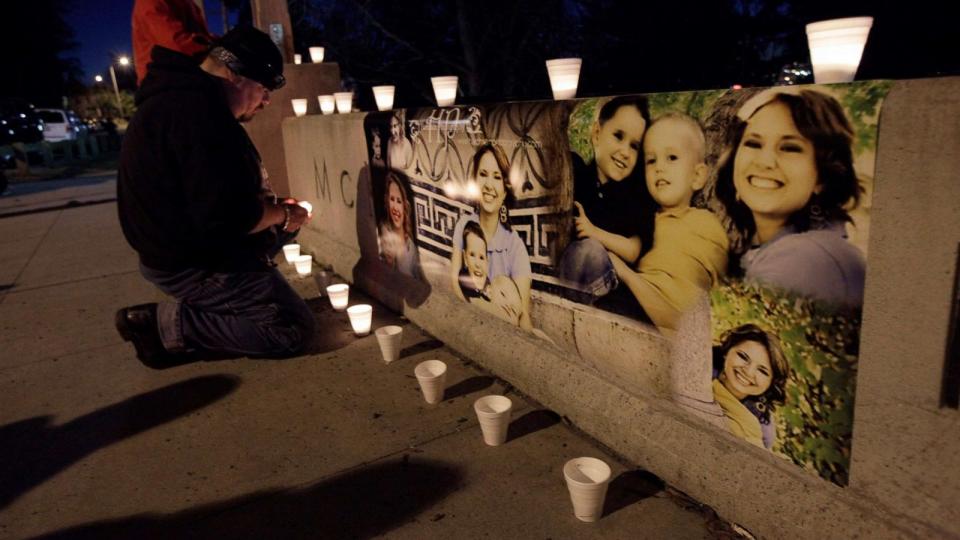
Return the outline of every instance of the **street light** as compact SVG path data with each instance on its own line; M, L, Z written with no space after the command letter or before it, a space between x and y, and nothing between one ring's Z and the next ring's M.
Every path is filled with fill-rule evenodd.
M96 83L101 83L103 82L103 78L101 75L97 74L94 78Z
M118 114L122 116L122 106L114 66L112 63L109 68L115 94L117 105L118 110ZM120 56L116 61L122 66L127 66L130 62L128 57L124 56Z

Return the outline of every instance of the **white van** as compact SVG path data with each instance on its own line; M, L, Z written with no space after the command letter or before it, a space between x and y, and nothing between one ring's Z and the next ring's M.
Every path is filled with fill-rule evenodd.
M54 142L68 140L76 140L85 127L73 111L58 109L45 109L37 108L36 112L44 122L44 139L50 142Z

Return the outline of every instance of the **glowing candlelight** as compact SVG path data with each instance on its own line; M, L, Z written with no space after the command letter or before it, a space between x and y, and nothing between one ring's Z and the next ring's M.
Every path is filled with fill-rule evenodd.
M316 46L309 48L309 52L311 59L313 63L323 63L325 48Z
M298 275L303 276L307 276L311 274L312 268L312 257L309 255L299 255L293 259Z
M867 38L873 21L873 17L854 17L815 22L806 25L806 29L812 64L816 83L832 83L853 81L860 62Z
M298 65L302 64L302 55L300 54L294 54L294 63Z
M307 112L307 99L293 99L291 100L294 113L297 117L304 116Z
M318 100L322 114L333 114L335 111L335 99L333 95L319 95Z
M335 97L337 112L343 114L350 113L352 109L353 92L339 92L334 94L334 99Z
M563 58L559 59L546 60L546 65L554 98L555 100L571 99L575 97L577 89L582 62L581 58Z
M395 91L395 87L391 85L386 86L375 86L372 88L377 106L379 111L387 111L392 109L394 100Z
M348 308L347 310L351 325L356 335L361 336L367 335L370 332L372 319L372 306L367 304L359 304Z
M431 79L437 103L441 107L454 105L456 96L458 79L457 76L440 76L438 77L431 77Z
M346 284L335 284L327 287L326 290L332 306L336 311L341 311L347 308L349 296L349 286Z
M300 256L300 246L297 244L288 244L283 246L283 251L285 259L288 264L293 264L295 258Z

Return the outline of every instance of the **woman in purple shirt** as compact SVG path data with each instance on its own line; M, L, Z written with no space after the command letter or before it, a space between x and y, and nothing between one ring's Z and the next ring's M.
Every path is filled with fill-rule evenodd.
M455 294L462 298L459 282L459 275L463 262L463 231L468 221L479 222L487 247L488 277L491 281L498 276L507 276L516 284L521 300L519 326L527 330L533 329L529 312L532 275L529 255L523 242L515 231L510 228L508 209L512 204L514 196L508 180L509 162L503 150L495 143L486 143L478 148L470 162L470 178L476 185L478 193L477 200L478 213L463 215L455 228L453 239L453 252L451 258L451 277Z
M732 155L718 173L717 196L730 220L731 243L730 274L742 276L745 281L759 283L832 304L848 307L862 306L865 270L865 260L861 251L847 240L845 226L851 219L847 211L858 203L861 190L855 174L851 147L854 132L837 99L820 92L804 89L794 93L776 92L753 111L740 110L741 122L736 127Z

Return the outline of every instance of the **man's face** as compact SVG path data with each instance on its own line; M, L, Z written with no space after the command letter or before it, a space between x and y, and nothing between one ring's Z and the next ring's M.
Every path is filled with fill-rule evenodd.
M246 122L252 119L256 114L260 110L270 103L270 91L260 83L242 76L237 76L237 82L228 85L228 99L231 110L239 122Z

